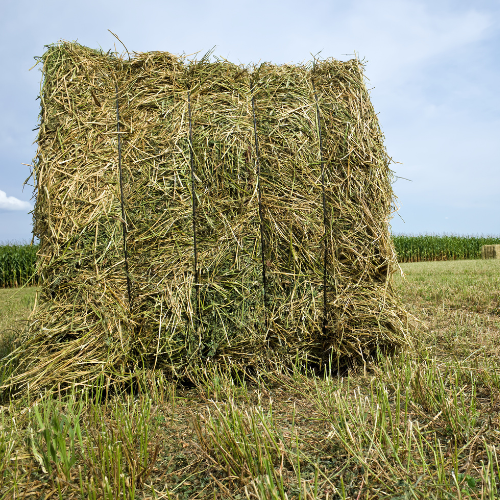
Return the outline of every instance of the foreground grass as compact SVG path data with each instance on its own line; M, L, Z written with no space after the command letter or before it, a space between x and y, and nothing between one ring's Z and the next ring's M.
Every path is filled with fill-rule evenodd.
M498 413L500 406L500 261L453 261L401 265L407 279L397 276L396 284L407 307L418 320L411 328L414 346L406 352L361 367L341 376L313 375L304 368L257 373L245 381L210 368L192 375L194 384L182 387L171 384L160 373L148 372L138 374L134 392L106 396L106 390L76 389L71 396L39 399L37 394L0 408L0 498L77 498L266 499L483 498L498 498L500 490L500 425ZM24 320L31 299L18 297L10 307L11 321L3 316L4 325ZM33 290L26 290L24 297L33 297Z

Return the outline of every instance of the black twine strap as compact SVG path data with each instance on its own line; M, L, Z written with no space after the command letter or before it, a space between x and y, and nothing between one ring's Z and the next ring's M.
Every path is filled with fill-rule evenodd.
M116 110L117 124L118 146L118 158L119 180L120 188L121 206L122 218L123 240L124 264L127 281L127 287L129 303L129 308L132 308L132 302L131 283L128 264L127 243L127 224L124 203L122 172L121 159L121 142L120 123L119 108L118 85L115 85L116 93Z
M259 209L260 228L261 246L262 268L262 274L264 293L265 319L266 330L268 329L268 325L267 308L268 308L267 291L266 266L265 261L265 244L263 224L263 217L262 202L260 178L260 159L259 146L256 122L255 107L255 99L252 94L252 102L253 120L256 156L257 178L258 201ZM251 90L253 95L253 84Z
M197 206L196 202L195 185L194 162L194 155L192 135L191 103L190 100L190 91L188 91L188 106L189 128L190 163L191 171L192 195L192 209L193 229L194 251L194 275L196 295L196 303L195 320L197 325L199 321L199 282L197 256L197 243L196 220L196 210Z
M327 270L328 248L328 233L327 229L328 225L326 204L325 181L325 171L322 147L321 118L318 100L314 83L312 79L312 84L316 105L317 124L318 130L320 155L321 171L322 193L323 215L325 236L324 239L324 265L323 286L324 290L323 303L323 321L322 330L324 335L326 334L327 312Z

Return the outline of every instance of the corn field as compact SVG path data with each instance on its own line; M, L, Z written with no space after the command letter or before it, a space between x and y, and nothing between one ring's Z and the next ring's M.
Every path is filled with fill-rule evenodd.
M393 235L393 239L399 262L411 262L430 261L453 260L476 259L481 258L481 249L482 245L500 244L500 236L482 236L434 235L426 234L424 235Z
M34 276L36 260L36 253L38 249L38 245L32 245L16 244L10 244L0 245L0 287L14 287L21 286L32 280L32 284L36 284L36 277Z
M448 235L392 235L399 262L412 262L450 260L473 259L481 259L481 245L500 244L500 236L470 236ZM36 254L39 245L13 244L0 245L0 287L12 287L21 286L29 282L36 285L37 279L35 274Z

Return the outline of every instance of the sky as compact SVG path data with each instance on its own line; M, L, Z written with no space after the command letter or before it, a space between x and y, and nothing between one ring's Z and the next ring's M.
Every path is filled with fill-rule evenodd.
M378 115L396 178L393 186L400 209L390 223L393 233L500 234L499 200L500 178L500 7L499 1L423 0L284 1L192 0L188 2L149 0L139 2L107 0L79 2L43 0L0 0L0 241L31 241L33 188L23 184L30 173L29 165L36 152L35 131L38 121L41 72L37 68L29 70L44 51L44 46L62 40L76 41L88 47L123 50L108 30L117 34L130 51L143 52L157 50L179 54L204 53L215 46L215 54L237 63L268 61L278 64L308 61L313 53L346 61L355 53L366 62L366 74L373 104Z

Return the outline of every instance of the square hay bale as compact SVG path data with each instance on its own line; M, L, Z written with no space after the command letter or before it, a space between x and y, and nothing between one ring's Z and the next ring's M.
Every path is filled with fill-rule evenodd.
M483 245L481 248L481 258L484 259L500 259L500 245L496 244L497 245Z
M33 166L36 191L33 232L40 240L38 269L42 282L41 296L25 338L19 365L8 383L36 387L55 385L58 381L87 383L104 373L116 381L132 372L136 365L155 367L180 376L194 363L216 360L248 365L270 358L284 360L307 357L320 363L333 359L340 364L406 343L406 314L395 296L390 279L397 262L388 227L393 199L390 163L364 81L362 64L356 59L343 62L330 58L313 64L240 66L221 59L192 61L164 52L137 53L129 60L67 42L50 46L44 55L38 152Z

